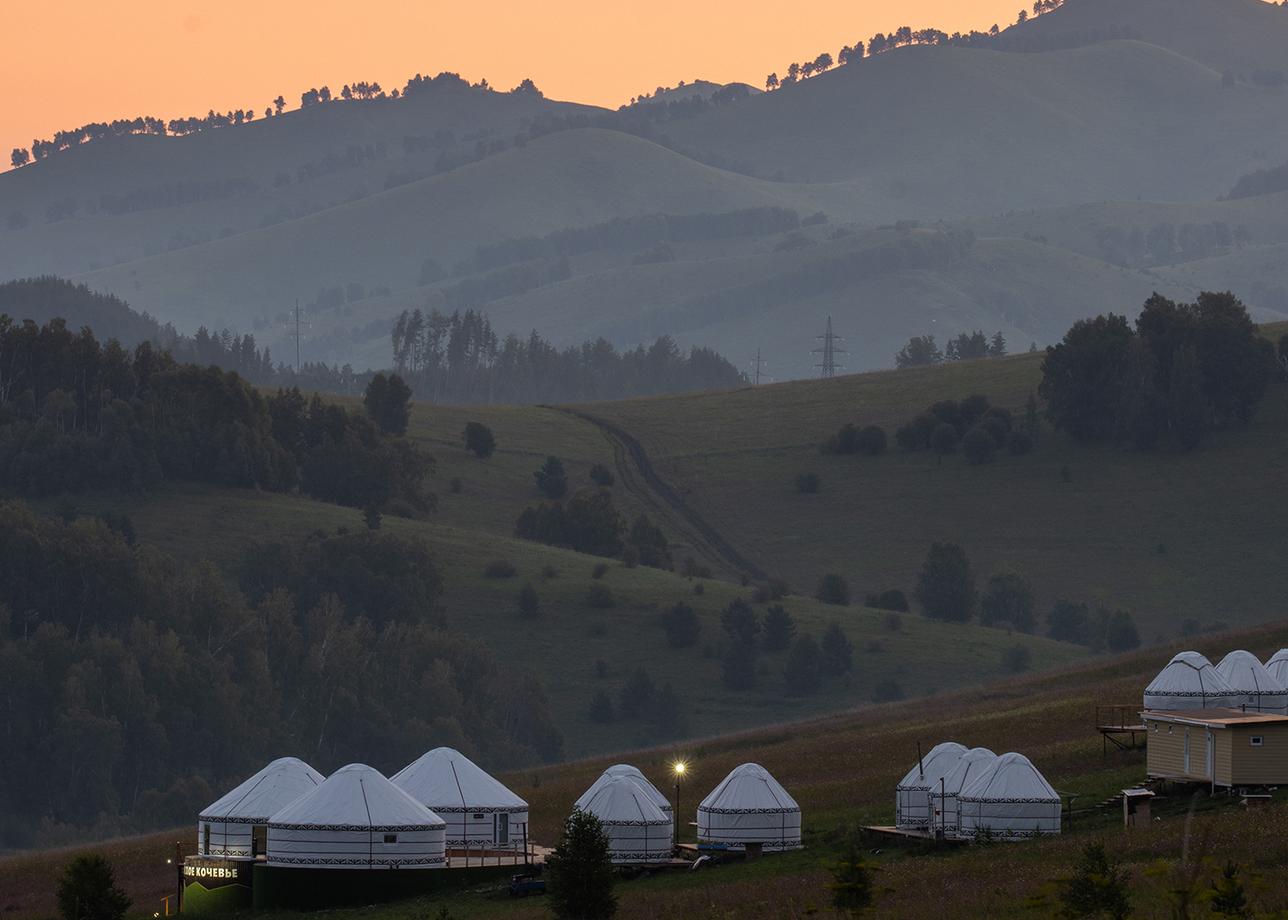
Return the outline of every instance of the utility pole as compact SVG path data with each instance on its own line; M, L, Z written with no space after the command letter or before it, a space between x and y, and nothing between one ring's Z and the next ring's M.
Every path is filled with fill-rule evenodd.
M761 356L761 349L758 348L755 359L754 384L758 387L761 383L761 372L763 364Z
M294 333L296 356L295 369L298 378L300 371L300 351L301 329L301 312L298 297L295 302L294 313L295 330Z
M829 379L834 377L838 369L843 366L836 363L836 356L846 354L846 349L837 347L837 342L843 342L844 338L833 333L831 315L827 317L825 334L815 337L823 342L822 346L812 350L812 353L821 355L821 361L814 366L819 368L821 378Z

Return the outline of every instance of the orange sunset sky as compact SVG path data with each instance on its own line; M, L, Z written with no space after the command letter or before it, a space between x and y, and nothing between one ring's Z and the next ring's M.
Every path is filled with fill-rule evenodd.
M473 82L485 76L494 87L508 89L529 75L549 97L616 106L640 92L694 78L761 84L769 70L783 71L788 63L903 25L955 31L1013 22L1021 0L809 0L805 2L729 2L725 0L653 0L647 3L581 1L470 3L291 0L188 2L181 0L38 0L5 4L0 19L5 47L0 59L0 142L6 151L86 122L148 114L164 118L237 108L261 110L280 92L296 108L301 90L328 83L336 92L343 83L374 79L390 90L416 72L456 71Z

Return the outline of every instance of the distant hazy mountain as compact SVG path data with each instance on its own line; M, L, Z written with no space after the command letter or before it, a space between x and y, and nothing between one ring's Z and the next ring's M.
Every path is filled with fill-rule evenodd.
M1288 162L1288 9L1252 0L1068 0L1061 8L1006 31L988 47L919 46L896 49L765 94L698 81L615 111L550 101L533 92L498 93L445 77L406 99L321 104L269 119L180 138L130 137L90 144L0 176L0 278L58 271L115 294L184 332L201 325L250 331L270 346L283 343L283 317L297 299L311 308L307 357L364 364L388 361L388 324L402 310L460 303L488 310L501 332L541 331L561 343L601 333L621 346L665 332L730 353L767 339L792 343L791 374L809 374L808 339L830 311L858 342L850 359L855 369L888 363L892 344L923 332L1001 329L1015 344L1050 341L1076 316L1127 307L1154 287L1182 294L1204 286L1234 287L1265 318L1288 310L1288 276L1274 262L1288 238L1279 195L1219 202L1241 176ZM647 215L717 214L748 208L790 208L808 226L790 232L633 249L605 242L555 263L498 269L530 277L520 285L459 264L482 246ZM911 262L872 273L871 250L926 242L902 220L944 234L943 220L976 236L950 260ZM831 286L819 291L808 266L821 259ZM464 301L447 290L473 284Z

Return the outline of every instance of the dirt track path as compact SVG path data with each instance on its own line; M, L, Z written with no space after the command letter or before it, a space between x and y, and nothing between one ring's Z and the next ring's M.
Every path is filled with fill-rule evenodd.
M552 406L548 407L593 424L600 430L613 448L618 477L625 487L664 519L673 531L682 534L692 545L695 551L724 568L753 581L765 581L768 577L757 564L745 556L711 525L668 483L658 474L644 448L636 438L617 424L579 409Z

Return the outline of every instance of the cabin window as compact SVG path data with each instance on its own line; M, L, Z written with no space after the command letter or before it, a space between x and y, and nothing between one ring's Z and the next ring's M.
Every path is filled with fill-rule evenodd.
M383 839L384 844L397 844L397 834L384 834Z
M1173 732L1173 725L1169 724L1168 727L1168 734L1172 734Z
M1250 737L1250 745L1256 747L1263 746L1263 736L1255 735Z
M1151 723L1151 726L1154 733L1158 733L1158 724L1156 721L1155 723Z

